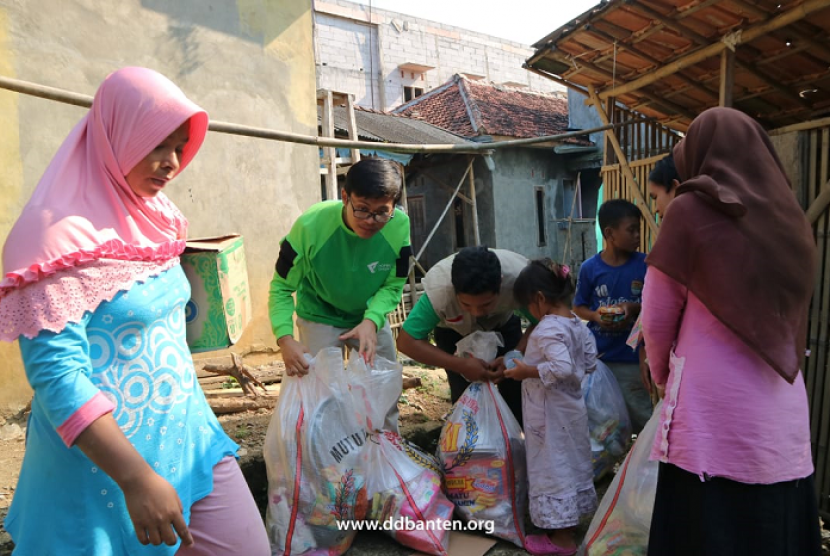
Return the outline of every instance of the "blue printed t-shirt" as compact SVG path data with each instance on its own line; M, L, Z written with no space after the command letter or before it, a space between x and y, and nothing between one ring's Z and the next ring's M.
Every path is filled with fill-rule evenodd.
M593 311L601 307L614 305L626 302L641 303L641 295L647 267L644 253L635 252L624 265L614 267L604 262L599 253L584 262L580 269L573 306L586 306ZM591 322L587 325L595 336L599 358L605 362L638 363L638 354L625 343L631 328L616 330L604 330L597 323Z

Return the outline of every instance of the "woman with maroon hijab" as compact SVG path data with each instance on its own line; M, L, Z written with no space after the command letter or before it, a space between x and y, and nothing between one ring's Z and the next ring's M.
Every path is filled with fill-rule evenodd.
M643 328L652 377L666 391L659 430L650 455L661 463L648 551L650 556L727 555L817 556L821 554L806 391L798 363L805 347L806 322L816 267L815 247L811 228L797 202L767 134L755 121L735 109L713 108L698 116L673 152L681 183L666 213L660 234L647 261L650 266L643 296Z

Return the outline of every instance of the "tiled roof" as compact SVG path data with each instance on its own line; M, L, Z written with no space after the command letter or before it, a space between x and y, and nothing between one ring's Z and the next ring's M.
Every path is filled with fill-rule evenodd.
M526 138L560 134L568 131L568 100L559 95L533 92L470 80L456 74L449 82L393 110L392 113L418 118L462 136L469 137L484 135Z

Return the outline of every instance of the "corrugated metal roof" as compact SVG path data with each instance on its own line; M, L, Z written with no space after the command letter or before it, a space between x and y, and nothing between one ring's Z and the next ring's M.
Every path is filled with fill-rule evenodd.
M461 144L470 143L466 139L421 120L362 109L355 107L355 119L359 138L364 140L393 143L424 144ZM335 118L335 131L338 136L348 135L348 121L347 108L338 105L334 108ZM318 106L318 125L322 124L322 108Z

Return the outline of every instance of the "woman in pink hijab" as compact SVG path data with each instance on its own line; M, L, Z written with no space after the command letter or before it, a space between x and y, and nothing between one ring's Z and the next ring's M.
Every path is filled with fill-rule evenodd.
M10 233L3 250L3 278L0 282L0 340L19 342L27 377L34 391L23 466L5 526L16 544L15 554L70 554L265 555L271 553L262 520L234 457L238 446L224 433L198 384L185 340L184 308L191 291L180 265L188 221L162 191L193 159L207 133L208 115L169 80L150 69L130 67L112 73L99 87L89 113L76 125L55 156Z

